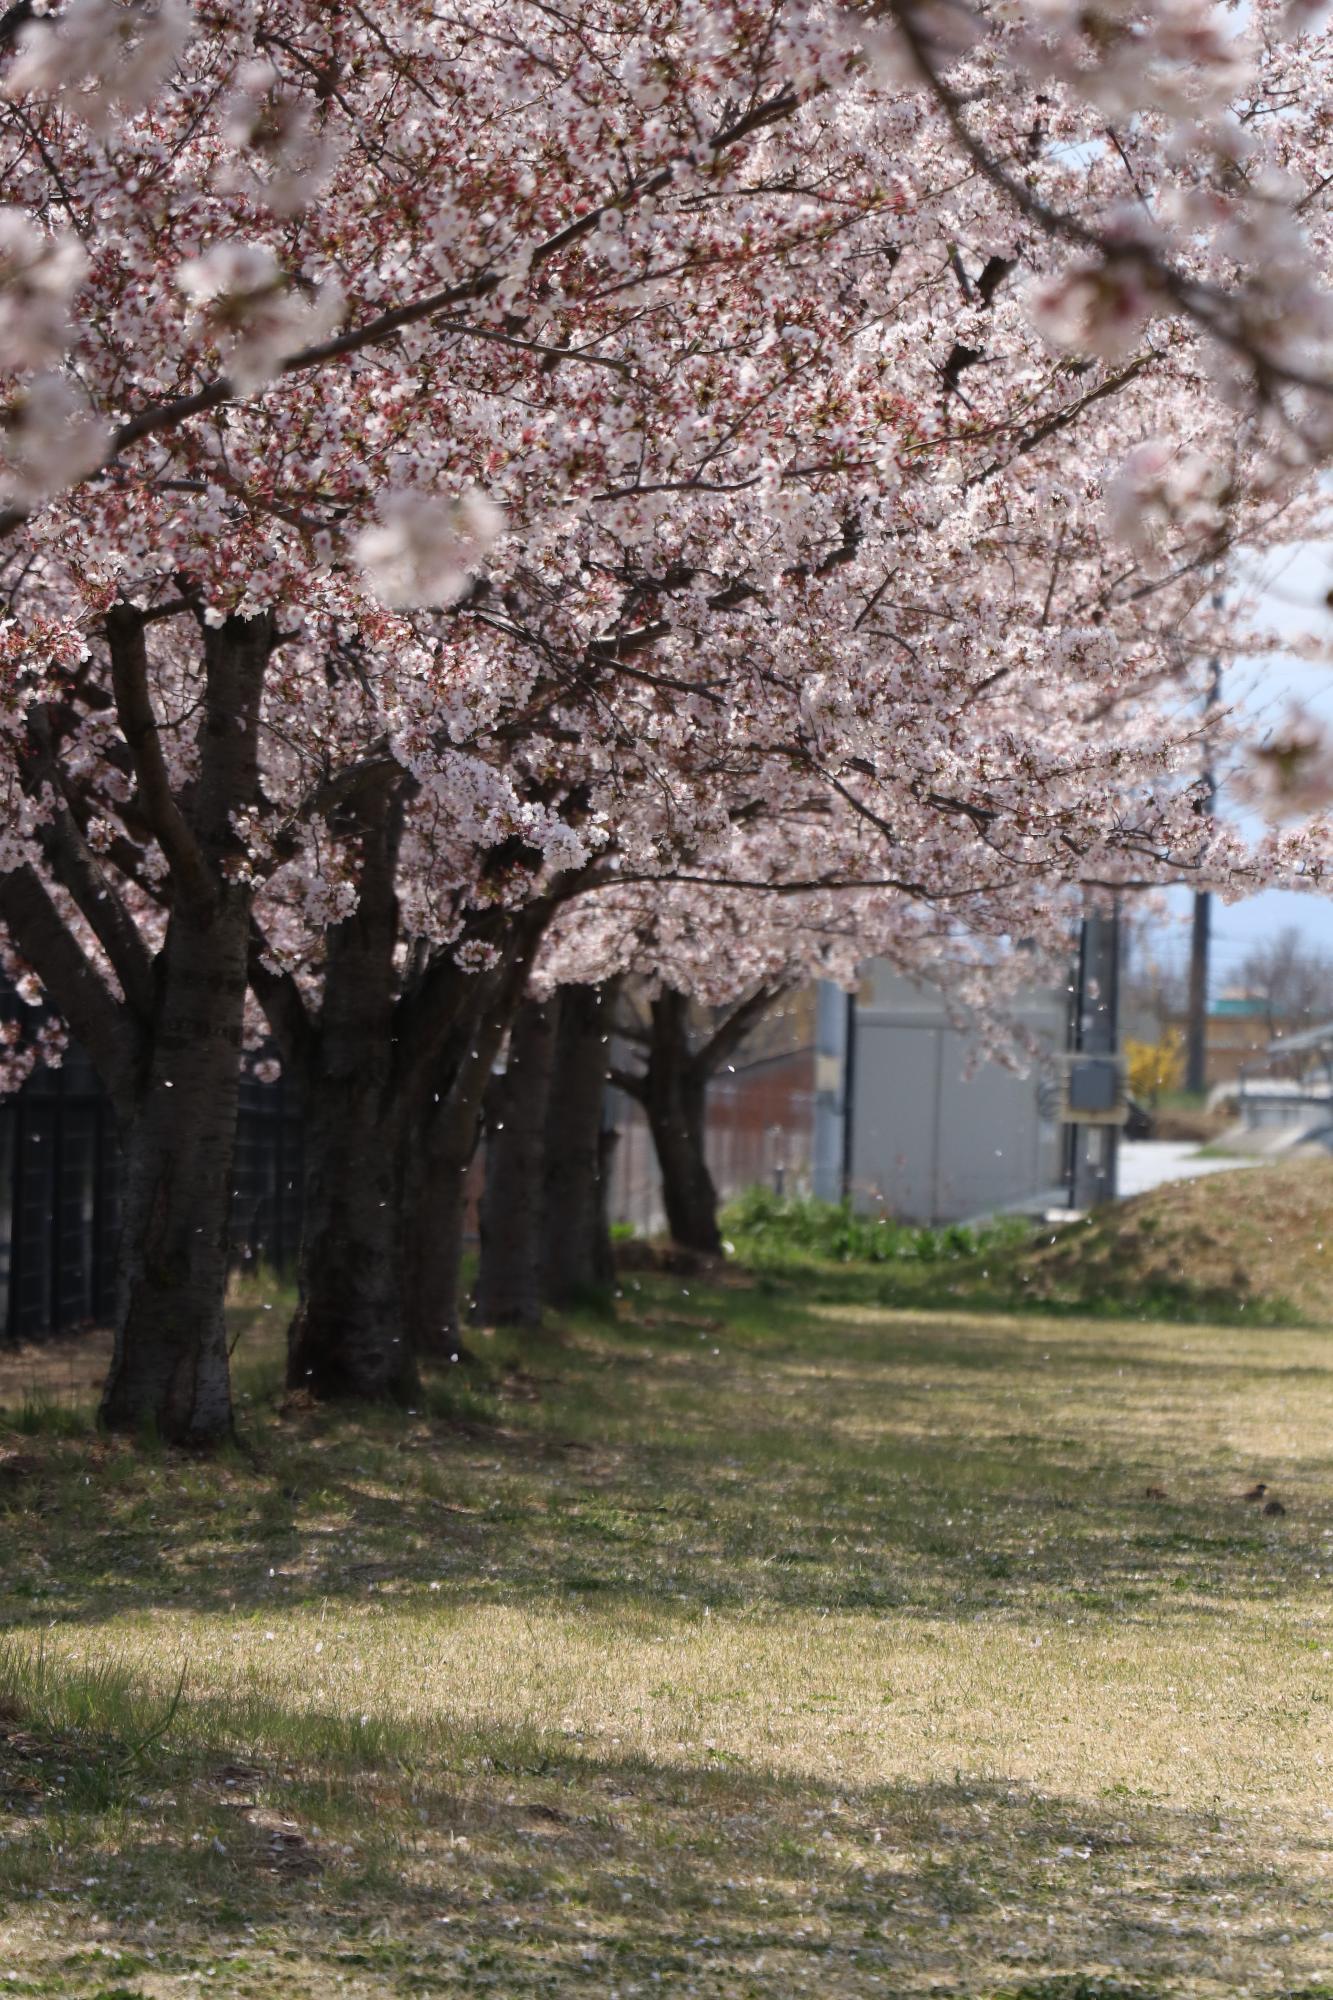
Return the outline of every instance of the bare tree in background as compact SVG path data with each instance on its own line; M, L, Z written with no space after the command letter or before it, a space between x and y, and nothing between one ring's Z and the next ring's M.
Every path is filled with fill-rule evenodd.
M1234 984L1263 1001L1269 1033L1275 1033L1282 1027L1306 1028L1333 1019L1333 957L1321 948L1306 943L1298 926L1287 926L1263 944L1255 946L1235 967Z
M1188 995L1188 970L1180 955L1162 949L1159 926L1144 918L1124 917L1122 923L1121 1015L1125 1033L1131 1038L1154 1044L1161 1042L1168 1030L1180 1024L1186 1011Z

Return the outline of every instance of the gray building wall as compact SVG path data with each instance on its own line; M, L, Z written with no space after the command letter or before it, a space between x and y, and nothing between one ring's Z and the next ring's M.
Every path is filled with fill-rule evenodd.
M1063 1203L1061 1129L1051 1116L1054 1095L1037 1074L1017 1075L994 1061L981 1061L967 1074L974 1047L970 1037L950 1024L940 996L877 962L867 968L856 1010L852 1076L851 1194L858 1208L884 1207L897 1216L924 1223L963 1220L1017 1205L1050 1206ZM1054 1053L1065 1047L1068 1002L1065 994L1037 991L1014 1011Z

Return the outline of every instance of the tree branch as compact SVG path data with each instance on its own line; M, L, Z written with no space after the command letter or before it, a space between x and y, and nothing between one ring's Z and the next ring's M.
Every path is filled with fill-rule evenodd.
M118 1004L72 934L34 868L27 864L0 876L0 918L16 946L36 971L69 1028L93 1062L122 1123L131 1115L141 1054L140 1038L127 1011Z
M152 1018L155 1002L155 985L150 955L139 931L115 887L87 843L68 804L61 803L37 835L51 873L74 902L103 948L133 1013L145 1024Z
M608 1073L609 1080L613 1086L623 1092L641 1105L646 1104L647 1094L647 1080L645 1075L627 1071L612 1063Z
M129 606L115 606L106 614L105 623L111 662L113 691L120 728L132 755L140 804L173 874L187 894L203 901L215 886L204 853L175 799L162 748L148 680L147 652L142 617Z
M280 378L302 373L381 345L403 330L462 305L478 303L492 295L502 282L502 272L492 266L458 283L383 312L337 336L291 354L281 363ZM90 476L105 470L137 442L167 432L238 397L230 378L221 375L193 393L148 406L115 430L105 457ZM597 230L607 215L624 212L668 187L687 156L678 155L653 172L633 181L614 199L595 205L533 248L526 267L533 272L578 241ZM787 87L734 120L707 142L707 150L717 158L758 131L791 116L806 100L806 94ZM0 512L0 537L9 534L29 518L30 508L16 507Z
M8 50L16 42L23 27L36 16L36 10L33 0L14 0L14 4L9 5L0 16L0 51Z
M788 988L789 982L783 981L761 986L738 1004L696 1052L692 1059L692 1067L703 1077L709 1077L738 1048L745 1038Z

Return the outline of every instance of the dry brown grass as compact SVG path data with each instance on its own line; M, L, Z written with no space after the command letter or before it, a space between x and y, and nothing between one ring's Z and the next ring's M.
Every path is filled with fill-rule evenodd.
M1196 1310L1212 1302L1232 1315L1243 1308L1265 1317L1324 1323L1333 1322L1333 1161L1300 1159L1277 1165L1245 1168L1160 1188L1060 1232L1055 1240L1022 1255L1014 1270L1035 1300L1104 1301L1142 1297L1168 1305L1176 1299Z
M201 1991L300 2000L333 1994L824 1996L1280 1995L1333 1982L1329 1700L1333 1679L1333 1353L1323 1333L879 1311L642 1278L615 1330L586 1321L507 1393L500 1368L490 1407L445 1383L417 1413L354 1419L278 1409L271 1337L241 1343L247 1446L208 1464L33 1429L0 1442L30 1460L16 1491L4 1491L6 1655L0 1681L0 1968L28 1993L175 2000ZM1290 1509L1272 1521L1237 1496L1261 1476Z

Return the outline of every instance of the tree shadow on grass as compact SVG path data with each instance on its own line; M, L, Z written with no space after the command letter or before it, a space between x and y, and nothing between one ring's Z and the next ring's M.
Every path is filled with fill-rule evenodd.
M1280 1864L1226 1820L1133 1798L1082 1800L1044 1795L999 1774L959 1774L953 1782L844 1788L698 1755L640 1758L483 1721L368 1722L262 1701L182 1703L171 1712L118 1676L10 1660L0 1744L0 1920L27 1991L83 1996L173 1993L214 1967L214 1991L297 2000L361 1978L373 1993L494 1992L508 1996L658 1992L782 2000L795 1993L1081 2000L1246 1993L1267 1997L1313 1987L1331 1963L1318 1851L1284 1852Z
M1229 1283L1195 1281L1164 1263L1128 1266L1120 1246L1071 1245L1068 1255L1045 1264L1032 1262L1031 1250L994 1249L928 1260L905 1258L846 1265L760 1256L748 1267L755 1289L776 1301L838 1304L865 1309L885 1308L911 1311L928 1318L962 1312L983 1315L1135 1321L1233 1327L1299 1327L1309 1319L1295 1301L1253 1289L1238 1264Z
M1210 1357L1167 1355L1136 1338L1107 1355L1085 1336L998 1322L957 1322L926 1336L914 1322L851 1326L790 1316L765 1329L740 1317L722 1333L706 1296L695 1311L658 1299L652 1324L583 1338L560 1355L536 1402L500 1406L493 1423L447 1424L425 1413L257 1412L246 1451L207 1463L64 1436L15 1438L15 1458L0 1457L0 1508L7 1534L0 1579L8 1622L93 1621L136 1608L241 1613L441 1589L449 1603L631 1602L664 1611L858 1611L924 1618L1231 1617L1235 1605L1305 1589L1327 1515L1327 1459L1263 1468L1305 1486L1307 1504L1275 1522L1235 1498L1241 1480L1228 1466L1178 1481L1133 1429L1136 1414L1172 1392L1202 1396ZM1117 1423L1102 1419L1112 1368L1129 1381ZM1291 1372L1279 1365L1238 1370L1231 1355L1224 1366L1233 1383ZM1173 1498L1148 1500L1146 1482L1166 1476Z

